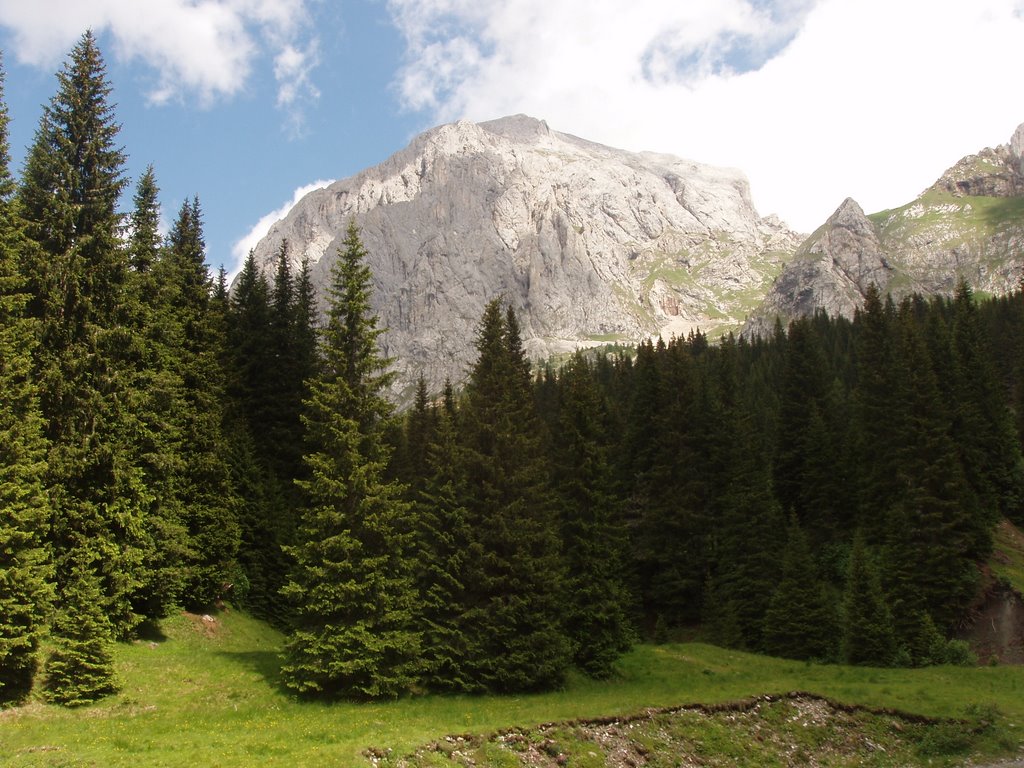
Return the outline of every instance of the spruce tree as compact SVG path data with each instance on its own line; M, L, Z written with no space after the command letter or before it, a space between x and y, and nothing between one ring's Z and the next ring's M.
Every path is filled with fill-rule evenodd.
M311 476L300 483L306 499L295 545L289 549L296 563L283 593L291 601L293 625L285 646L284 683L297 692L309 696L370 698L398 696L414 687L420 672L420 635L415 626L417 599L410 558L412 547L409 505L401 500L402 486L382 479L389 455L382 436L392 409L382 393L392 376L376 347L381 332L370 307L370 273L357 227L351 222L331 276L329 320L323 336L323 373L312 382L304 418L309 448L305 458Z
M236 559L240 535L226 458L227 448L223 430L224 383L219 360L220 340L211 304L212 279L206 266L202 216L198 197L183 204L168 236L156 270L161 289L160 310L170 323L172 364L179 383L174 402L173 427L178 437L176 490L191 545L184 566L183 602L192 607L205 607L231 592L237 573Z
M558 375L559 403L558 427L555 433L552 468L561 522L563 547L567 568L565 608L565 627L571 643L575 665L593 677L606 677L611 673L615 660L629 647L632 635L628 614L630 600L623 581L621 545L624 535L616 502L611 493L611 475L607 458L607 440L602 423L602 407L589 364L578 352Z
M99 584L91 567L80 561L74 566L61 595L61 605L51 629L53 647L44 667L45 677L44 694L49 701L67 706L76 706L91 703L118 690L113 667L111 626L102 610Z
M840 654L844 663L856 665L887 666L893 663L895 656L895 641L891 614L885 600L877 570L869 554L863 536L858 533L855 537L851 554L843 605Z
M416 557L416 580L421 607L423 683L429 690L445 692L477 692L483 690L482 684L471 676L469 662L474 656L462 627L462 616L467 609L471 586L467 581L467 560L473 540L468 511L464 505L467 496L457 443L454 411L442 406L436 415L436 434L426 449L427 473L414 506L419 551Z
M705 616L721 626L738 627L744 649L761 650L763 646L763 625L765 614L781 573L781 555L784 548L784 517L772 491L770 472L765 455L757 449L758 443L748 416L736 406L724 408L719 436L728 445L723 452L723 459L729 468L729 479L719 491L715 503L717 517L714 528L714 598L705 602Z
M914 318L905 310L900 313L895 392L902 413L901 430L894 435L899 444L895 471L901 490L889 500L886 568L883 576L899 640L910 643L910 636L918 634L913 616L925 612L942 631L949 629L973 596L977 575L975 561L978 551L974 545L979 503L965 475L956 446L950 437L951 420L941 397L930 358Z
M1024 512L1024 463L1019 442L1016 438L1012 415L999 388L971 288L964 279L958 283L954 298L951 343L951 364L947 370L952 385L949 389L952 406L952 436L957 445L966 476L979 499L981 515L974 521L975 537L973 553L980 558L988 556L990 529L1003 516L1018 520Z
M0 575L0 706L23 699L31 689L37 666L37 651L52 594L51 565L43 540L51 511L44 485L46 446L35 383L32 376L32 357L36 342L34 324L24 316L29 297L18 265L31 245L24 235L24 227L12 198L14 183L9 171L8 114L3 95L4 72L0 68L0 394Z
M710 436L706 431L708 408L702 401L701 381L692 345L674 340L666 346L660 342L654 349L657 384L654 419L643 439L646 443L647 463L638 469L631 505L635 511L634 543L638 562L639 589L648 618L661 615L670 627L693 621L700 616L701 592L707 575L708 491L704 448ZM653 405L638 403L642 414Z
M786 549L783 554L782 575L769 603L764 619L763 646L767 653L788 658L830 660L836 653L837 619L830 600L819 577L806 537L796 520L792 519L788 528Z
M121 218L116 205L126 182L123 175L124 154L116 144L118 133L102 58L92 33L86 33L74 48L58 77L58 92L46 106L27 159L19 197L29 236L36 244L26 259L30 293L29 313L40 321L41 342L36 357L41 403L49 445L47 483L53 490L54 520L49 532L56 560L58 584L70 577L71 562L83 556L101 562L103 605L119 636L129 634L141 619L136 595L153 581L145 564L154 544L147 538L144 516L153 499L138 457L139 395L134 386L139 346L128 284L129 260L121 239Z
M394 471L408 488L410 500L418 499L424 488L431 471L429 460L430 446L434 443L437 417L436 410L430 404L426 381L422 375L418 378L412 407L406 415L393 459Z
M230 295L230 308L227 319L228 377L228 393L233 407L252 434L259 434L263 427L265 417L269 409L269 380L274 363L271 336L270 286L255 261L255 254L250 250Z
M160 218L159 191L154 171L151 165L138 180L129 219L128 251L131 265L128 287L132 310L130 314L137 341L131 388L138 428L133 441L150 499L144 519L148 543L145 562L146 580L132 598L138 613L153 619L163 618L179 603L184 583L184 564L190 554L190 545L179 488L180 449L182 440L179 427L181 381L176 346L179 335L174 316L164 302L168 288L163 282L166 275L161 263L163 254L159 225Z
M488 302L477 335L478 358L466 386L464 404L459 413L460 462L466 477L466 506L474 539L467 553L468 608L460 620L472 656L465 661L468 674L483 688L496 691L524 691L548 688L562 682L568 666L570 648L561 623L563 573L556 519L541 440L541 424L534 411L529 372L515 316L510 309L503 313L499 299Z
M873 283L867 290L863 309L856 313L857 341L857 378L854 395L853 462L857 470L858 510L857 523L870 544L879 545L885 540L887 525L887 512L900 490L895 470L899 463L899 436L903 431L904 413L895 398L898 390L896 348L897 333L894 306L888 301L884 303L877 288Z

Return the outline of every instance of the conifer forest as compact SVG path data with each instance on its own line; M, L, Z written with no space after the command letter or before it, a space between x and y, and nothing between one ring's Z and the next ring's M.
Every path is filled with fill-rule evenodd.
M894 301L874 291L852 321L818 314L756 339L689 337L584 352L538 367L525 354L518 319L499 296L489 302L476 330L477 359L464 380L432 393L421 379L412 407L400 413L386 397L391 361L381 355L360 231L351 224L327 291L318 303L307 263L295 271L285 243L271 275L249 258L233 285L207 267L199 197L184 203L162 236L157 169L129 180L102 55L88 32L67 57L19 174L10 167L6 107L0 121L0 702L20 702L36 687L51 701L74 706L115 690L110 648L181 608L200 610L224 600L285 630L283 681L298 697L372 699L426 692L530 692L558 687L572 668L601 679L632 644L696 627L714 643L788 658L889 666L918 666L966 661L970 651L953 636L976 592L995 526L1004 518L1024 525L1024 289L1003 297L978 297L962 282L953 297Z

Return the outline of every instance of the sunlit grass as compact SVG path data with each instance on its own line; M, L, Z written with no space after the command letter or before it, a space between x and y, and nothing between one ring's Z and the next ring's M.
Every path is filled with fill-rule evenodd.
M715 703L767 693L803 690L852 704L896 708L925 715L961 717L971 705L995 706L1004 714L1007 725L1024 730L1024 670L1017 668L881 670L812 665L760 657L698 644L640 646L622 660L617 677L602 683L574 676L564 690L542 695L498 697L422 697L376 704L298 702L280 687L278 677L280 634L237 612L228 612L207 623L198 617L178 616L164 623L165 639L145 640L117 648L117 667L123 690L118 695L90 708L66 710L37 702L0 714L0 764L16 766L307 766L366 766L362 753L367 747L392 748L400 754L451 733L485 733L509 726L639 712L644 709L698 702Z

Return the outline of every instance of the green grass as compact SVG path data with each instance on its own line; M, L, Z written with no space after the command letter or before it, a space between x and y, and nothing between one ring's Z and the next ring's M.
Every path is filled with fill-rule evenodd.
M218 615L216 624L180 615L164 623L165 637L121 646L116 651L122 693L90 708L67 710L34 701L21 708L0 712L0 764L12 766L276 766L366 766L362 753L367 747L392 748L398 755L452 733L487 733L506 727L639 712L646 708L701 702L723 702L765 693L805 690L851 704L891 707L931 716L961 717L970 705L998 708L1005 718L1005 733L1024 732L1024 669L1007 667L971 669L875 670L794 663L695 644L639 647L622 660L617 678L602 683L574 676L564 690L540 695L499 697L425 697L375 704L297 702L280 688L278 675L280 636L262 624L234 611Z
M1024 198L1004 198L969 196L957 197L947 192L930 190L917 200L900 207L871 214L867 217L882 228L883 237L899 241L930 232L943 239L947 237L942 228L950 228L951 244L990 237L997 231L1008 226L1020 226L1024 219ZM909 215L911 210L919 206L924 209L914 215Z

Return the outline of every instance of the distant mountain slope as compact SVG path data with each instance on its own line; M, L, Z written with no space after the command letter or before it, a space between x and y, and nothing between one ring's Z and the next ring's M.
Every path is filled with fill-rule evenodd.
M396 358L399 378L395 394L400 399L421 371L435 389L447 377L461 381L473 357L474 332L486 301L503 294L519 314L528 351L540 357L582 345L614 341L635 342L654 333L683 335L696 326L714 333L742 325L801 238L775 218L761 218L752 206L747 179L738 171L710 167L667 155L625 152L554 131L539 120L519 115L481 124L461 122L429 130L382 164L305 196L260 242L254 253L267 272L282 240L287 239L294 264L308 255L317 285L323 288L348 221L353 217L361 230L374 275L374 305L388 331L383 337L386 354Z
M897 298L916 292L928 295L950 295L959 277L964 276L978 292L1003 293L1016 288L1024 276L1024 129L1021 125L1008 144L963 158L916 200L899 208L866 216L857 203L847 198L831 218L804 242L772 286L760 308L751 317L743 331L749 335L769 333L777 317L784 323L822 308L832 314L851 316L871 282Z

